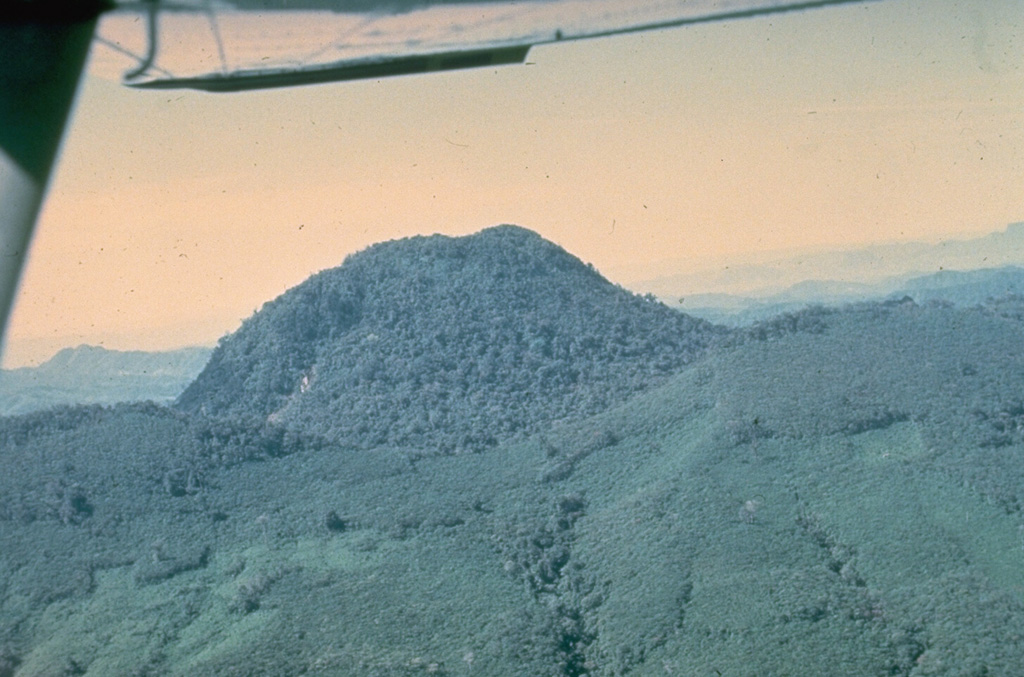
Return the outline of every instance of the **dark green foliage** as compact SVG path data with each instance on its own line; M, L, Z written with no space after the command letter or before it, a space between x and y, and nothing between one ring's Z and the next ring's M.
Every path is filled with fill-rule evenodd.
M17 668L20 663L18 656L11 650L5 648L0 650L0 677L13 677Z
M213 470L248 461L264 460L319 447L320 443L311 437L266 424L256 425L186 416L174 410L146 403L104 408L96 406L59 409L18 418L0 419L0 444L7 473L0 476L0 519L29 523L41 519L58 521L67 526L86 525L97 520L94 528L117 523L156 500L201 495ZM111 474L128 477L130 486L108 482ZM143 495L132 494L140 485L146 487Z
M347 521L338 515L335 511L331 510L324 517L323 523L326 529L331 532L341 533L347 530L349 526Z
M542 438L545 449L546 456L552 460L545 469L541 478L543 482L557 482L568 478L575 469L577 463L596 451L612 446L618 442L618 435L609 428L605 428L590 433L582 443L576 440L567 444L563 443L564 449L560 448L546 439Z
M166 554L164 544L159 542L154 545L152 559L148 561L142 560L137 564L134 576L136 582L140 584L150 584L164 581L178 574L205 567L209 563L210 551L210 546L193 546L190 550L173 555Z
M757 341L767 341L781 338L788 335L798 333L806 333L819 334L824 332L828 325L829 318L836 314L836 310L817 305L813 305L798 311L787 312L755 323L751 326L734 333L729 342L737 344L752 340Z
M1010 294L1001 297L989 299L978 307L985 314L991 314L1002 318L1024 323L1024 296L1016 294Z
M268 304L218 347L206 369L178 400L180 409L217 416L271 420L358 448L395 445L454 451L475 451L565 417L596 412L672 374L700 354L722 331L616 287L566 252L526 230L504 225L465 238L425 237L381 244L348 258L341 268L325 271Z

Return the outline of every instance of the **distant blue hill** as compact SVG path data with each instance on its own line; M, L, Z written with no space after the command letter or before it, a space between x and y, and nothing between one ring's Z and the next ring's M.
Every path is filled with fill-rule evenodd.
M117 351L94 346L84 345L62 350L40 366L0 371L0 415L18 415L66 404L111 404L119 402L152 400L158 402L168 402L177 397L202 369L208 359L212 349L203 347L193 347L167 352Z
M828 285L877 285L891 281L899 282L941 271L968 271L1024 265L1024 222L1010 224L1002 231L965 239L947 239L936 243L922 242L903 242L876 244L850 249L779 253L765 252L751 261L730 261L729 265L705 267L693 261L668 261L650 265L645 273L653 277L629 283L629 288L641 293L652 293L665 300L709 293L730 294L759 299L784 292L793 286L808 280L829 280Z
M970 306L977 305L991 299L997 299L1012 295L1024 295L1024 268L1016 266L1009 266L1000 268L965 271L946 270L908 280L903 284L901 290L920 303L933 300L947 301L959 306Z
M1024 268L1016 266L972 270L944 270L926 275L896 276L874 284L855 283L829 280L808 280L792 286L781 292L761 295L698 294L676 299L672 305L690 314L715 322L735 326L742 326L786 312L791 312L813 305L835 306L863 301L910 297L918 303L943 302L959 307L969 307L979 305L991 299L998 299L1010 296L1024 296Z

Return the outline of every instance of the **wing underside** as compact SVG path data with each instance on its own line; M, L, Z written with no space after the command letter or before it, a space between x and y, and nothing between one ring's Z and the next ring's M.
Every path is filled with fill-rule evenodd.
M362 0L242 0L215 3L211 0L177 0L124 4L104 18L97 40L105 47L100 68L112 72L111 62L120 59L124 83L135 87L162 88L186 87L218 92L368 78L523 62L530 47L535 45L771 13L865 1L861 0L650 0L560 0L480 1L396 0L389 2Z

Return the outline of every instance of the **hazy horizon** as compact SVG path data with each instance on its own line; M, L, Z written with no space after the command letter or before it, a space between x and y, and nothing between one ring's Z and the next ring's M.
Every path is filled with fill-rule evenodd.
M1005 239L1016 226L1015 234L1024 236L1024 223L1016 222L1002 229L973 238L881 242L863 247L790 249L771 252L756 252L742 259L700 263L703 267L643 280L629 280L628 271L598 271L611 281L639 294L651 292L669 300L676 295L713 294L724 288L736 289L735 279L749 281L742 289L748 293L762 294L808 281L842 281L868 283L899 276L881 274L876 270L864 269L859 276L850 274L850 269L834 266L835 257L904 246L925 248L916 259L901 258L903 275L927 274L939 270L979 270L982 266L955 267L958 256L942 256L947 245L963 245L977 250L975 258L980 260L991 247L977 246L997 238ZM49 360L62 350L88 346L96 346L117 351L165 352L200 347L213 348L220 339L236 330L250 314L233 320L223 321L219 318L178 327L157 327L140 334L53 337L49 339L17 341L7 346L3 369L37 366ZM1015 249L1000 241L1003 258L986 267L1000 267L1017 263L1024 265L1024 248ZM935 261L934 271L909 265L922 259ZM775 276L773 284L759 286L760 275L770 270ZM166 339L177 336L194 336L193 341L175 344ZM650 271L657 271L660 265L669 271L672 261L653 262Z
M995 233L1024 218L1024 92L1022 19L1013 2L907 1L855 5L538 48L530 52L530 65L226 96L184 92L137 92L91 76L83 83L10 324L4 366L39 362L63 346L92 342L112 348L155 349L213 343L269 299L374 242L417 234L466 234L497 223L515 223L539 232L628 288L668 261L688 261L711 267L787 251L820 251L896 241L934 241Z

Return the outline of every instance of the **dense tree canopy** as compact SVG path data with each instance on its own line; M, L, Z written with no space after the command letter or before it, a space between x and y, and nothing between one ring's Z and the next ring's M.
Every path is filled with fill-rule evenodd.
M622 291L561 250L522 229L498 228L470 238L424 238L375 246L273 301L220 346L209 367L175 407L146 404L74 407L0 420L0 675L537 675L564 677L666 674L804 675L1018 675L1024 658L1024 557L1024 300L1008 297L969 309L904 300L786 313L730 334ZM481 452L462 456L423 452L461 447Z
M540 423L602 409L656 383L697 357L723 331L609 283L589 266L528 230L504 225L464 238L435 236L383 243L350 257L341 267L323 272L271 302L219 345L206 369L178 400L182 410L278 422L301 428L339 442L365 448L388 444L451 450L476 450L514 434L536 430Z

